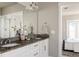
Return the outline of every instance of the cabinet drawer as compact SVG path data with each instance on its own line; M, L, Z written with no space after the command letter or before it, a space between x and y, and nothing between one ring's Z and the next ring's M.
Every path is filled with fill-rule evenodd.
M30 54L31 57L35 57L39 56L39 50L32 50Z
M27 46L28 51L28 55L27 56L31 57L35 57L39 56L39 42L38 42L31 44Z
M39 55L39 51L35 52L34 52L33 56L38 57Z
M33 50L38 50L39 48L39 44L40 46L39 42L37 42L33 44Z

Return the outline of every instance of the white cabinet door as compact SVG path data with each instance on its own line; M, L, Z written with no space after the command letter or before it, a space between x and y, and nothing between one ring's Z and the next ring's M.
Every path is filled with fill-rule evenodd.
M16 55L17 51L16 53L13 49L13 51L6 52L2 54L2 57L16 57L17 53ZM18 51L18 53L19 53L19 52Z
M24 52L22 53L23 55L21 56L28 57L39 57L39 44L40 46L39 42L38 42L28 45L24 48Z
M16 50L9 51L2 54L2 57L13 57L20 56L20 51L18 50L17 52L17 48ZM17 53L18 53L18 54L17 55Z
M33 54L35 53L31 51L33 50L32 47L33 49L33 45L29 45L27 46L26 46L19 48L9 51L6 52L2 54L2 57L30 57L35 56Z
M28 49L27 46L25 46L23 47L9 51L2 54L2 57L22 57L27 56L29 51L26 49Z
M1 55L0 53L0 57L3 57Z
M43 57L47 57L48 55L48 39L44 39L46 40L42 40L40 43L40 56Z
M19 57L29 57L31 54L30 55L31 51L30 46L25 46L22 50L21 56Z

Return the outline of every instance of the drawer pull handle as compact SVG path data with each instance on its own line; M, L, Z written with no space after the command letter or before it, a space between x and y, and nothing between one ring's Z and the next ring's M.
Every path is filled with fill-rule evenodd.
M33 46L36 47L39 45L37 44L35 45Z
M34 55L34 56L38 55L38 53L37 51Z

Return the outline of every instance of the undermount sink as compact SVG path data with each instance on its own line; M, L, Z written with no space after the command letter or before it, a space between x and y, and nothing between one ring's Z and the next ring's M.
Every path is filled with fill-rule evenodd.
M3 45L0 47L13 47L19 45L18 43L11 43L9 44Z

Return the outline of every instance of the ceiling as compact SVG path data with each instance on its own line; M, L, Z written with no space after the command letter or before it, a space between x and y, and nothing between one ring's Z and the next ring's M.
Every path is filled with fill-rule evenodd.
M59 4L62 6L63 15L70 15L75 14L79 14L79 2L63 2Z
M63 15L70 15L75 14L79 14L79 2L60 2L60 6L62 6L62 9L63 13L62 11ZM17 2L0 2L0 8L1 8L15 4L19 3ZM49 8L49 5L53 4L49 2L39 2L38 4L40 7L40 9L44 9L43 8L48 6ZM54 1L53 5L55 3Z
M15 4L17 3L15 2L0 2L0 8L2 8L8 6Z

